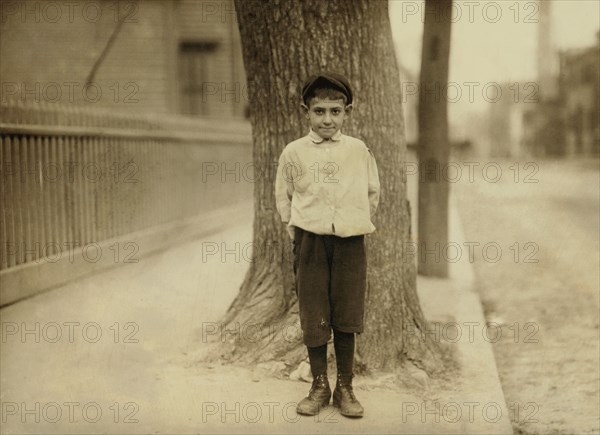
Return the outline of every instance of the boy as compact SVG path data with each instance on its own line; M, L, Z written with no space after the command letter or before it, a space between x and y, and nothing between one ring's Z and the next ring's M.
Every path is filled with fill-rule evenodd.
M363 417L363 408L354 395L352 386L355 333L362 333L366 282L366 257L364 235L376 230L371 219L378 205L380 185L374 156L361 140L341 134L340 129L352 110L353 93L347 79L336 73L326 73L309 77L302 89L303 110L310 125L309 135L287 144L279 160L275 189L277 209L293 241L294 267L301 325L304 343L307 347L313 380L309 395L296 406L299 414L314 415L330 403L331 391L327 376L327 344L333 328L337 370L337 381L333 396L333 405L340 408L341 414L350 417Z

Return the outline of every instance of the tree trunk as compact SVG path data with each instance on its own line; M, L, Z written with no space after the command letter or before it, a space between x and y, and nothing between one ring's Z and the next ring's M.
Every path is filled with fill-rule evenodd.
M284 361L290 370L307 356L301 341L297 304L293 283L291 243L275 207L274 180L277 161L286 143L307 134L309 127L300 110L300 90L304 80L315 71L330 70L344 74L349 78L355 94L353 115L343 127L344 133L361 138L373 151L377 161L382 189L381 200L374 222L378 230L367 237L368 281L364 333L359 336L357 350L364 367L375 369L396 367L407 360L432 373L440 361L438 344L419 335L427 327L416 292L416 262L403 257L403 248L410 240L410 211L402 169L406 151L401 105L400 81L393 48L386 1L354 0L312 0L258 1L236 0L245 67L249 85L250 117L253 129L254 163L262 175L255 184L254 246L258 249L237 297L223 319L227 329L234 331L228 347L219 351L229 359L249 363L273 360ZM257 341L257 326L262 337Z
M419 171L418 254L418 273L428 276L448 277L448 263L444 259L443 254L448 242L448 200L449 184L444 178L449 155L447 104L444 90L448 81L451 28L451 10L452 0L426 0L425 5L426 10L423 39L418 119L419 123L418 157L420 162Z

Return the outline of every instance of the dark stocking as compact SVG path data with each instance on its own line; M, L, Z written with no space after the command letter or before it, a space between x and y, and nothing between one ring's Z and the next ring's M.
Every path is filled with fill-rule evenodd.
M353 374L353 364L355 344L355 337L354 333L347 333L334 330L334 345L336 357L337 369L338 373L347 374Z
M307 347L309 358L311 370L314 379L321 374L327 374L327 342L324 345L316 347Z

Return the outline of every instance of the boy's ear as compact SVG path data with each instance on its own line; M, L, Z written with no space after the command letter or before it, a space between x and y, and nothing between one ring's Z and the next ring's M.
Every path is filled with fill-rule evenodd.
M309 114L309 109L307 105L303 103L300 104L302 105L300 105L302 109L304 114L305 114L307 118Z
M348 104L347 106L346 104L345 111L346 115L348 116L352 113L353 107L353 105L352 104Z

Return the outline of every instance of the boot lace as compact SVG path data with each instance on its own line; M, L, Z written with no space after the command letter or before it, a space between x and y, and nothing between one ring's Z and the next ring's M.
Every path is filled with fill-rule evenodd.
M314 399L315 393L317 389L321 386L325 389L325 384L324 377L320 376L313 380L311 388L309 392L309 397L310 399Z
M346 390L349 398L352 403L357 402L357 400L355 396L353 391L353 387L351 383L351 377L350 379L346 379L346 378L339 376L338 380L340 387L341 387Z

